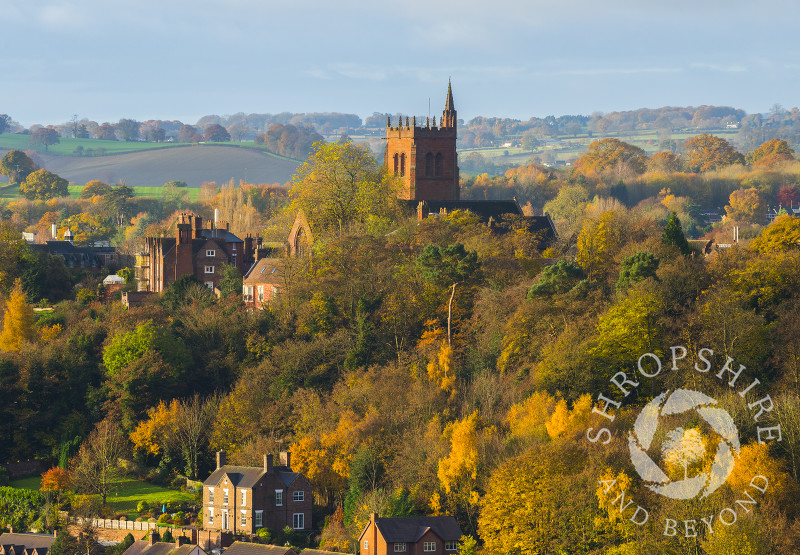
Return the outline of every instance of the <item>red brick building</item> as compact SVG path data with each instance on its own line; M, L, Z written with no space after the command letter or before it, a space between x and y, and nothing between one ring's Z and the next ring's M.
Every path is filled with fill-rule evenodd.
M243 240L230 232L227 225L218 227L211 223L203 227L203 217L190 213L179 214L176 226L176 233L174 237L147 237L145 241L145 250L137 258L137 278L140 291L161 292L178 279L186 275L194 275L197 279L211 288L219 288L221 277L222 264L230 264L236 267L243 276L254 262L254 240L260 245L260 238L247 237Z
M358 545L358 555L394 555L400 553L404 555L455 555L462 532L456 520L450 516L392 518L379 518L373 513L368 524L360 535Z
M400 178L402 185L398 198L409 200L459 200L460 196L458 163L456 150L457 130L457 115L454 105L451 87L449 83L445 105L438 127L435 119L426 121L425 126L418 126L415 117L410 121L407 116L404 122L400 119L397 126L391 126L391 120L387 122L384 164L388 171Z
M225 452L217 452L217 468L203 484L203 530L226 531L237 534L253 534L263 527L277 532L288 526L298 531L307 531L311 529L312 507L313 502L311 485L304 476L291 470L290 452L281 452L279 465L273 465L273 455L264 455L263 467L251 467L227 465Z

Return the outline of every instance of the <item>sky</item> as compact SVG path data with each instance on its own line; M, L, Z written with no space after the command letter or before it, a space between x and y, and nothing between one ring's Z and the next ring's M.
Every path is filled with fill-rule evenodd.
M787 108L800 105L800 40L795 36L800 4L795 0L400 0L0 0L0 111L23 125L65 123L75 115L102 123L126 118L178 120L190 124L209 114L304 112L382 113L425 114L440 114L450 78L459 118L467 120L477 116L527 118L672 106L724 105L764 113L777 103Z

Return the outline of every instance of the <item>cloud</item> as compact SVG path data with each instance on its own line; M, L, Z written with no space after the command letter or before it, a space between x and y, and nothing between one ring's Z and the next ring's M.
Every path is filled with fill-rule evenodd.
M740 64L730 64L726 65L722 64L710 63L697 62L690 65L691 69L707 70L716 72L729 73L737 73L746 72L748 68Z
M674 67L641 67L639 68L598 68L576 69L567 69L557 70L551 73L562 75L587 76L622 75L650 74L681 73L682 69Z

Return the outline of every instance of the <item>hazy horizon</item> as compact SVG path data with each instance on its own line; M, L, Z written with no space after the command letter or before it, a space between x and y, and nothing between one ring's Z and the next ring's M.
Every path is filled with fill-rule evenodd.
M74 115L103 123L125 118L179 120L190 124L210 114L304 112L356 113L363 118L375 112L418 114L441 112L449 77L460 119L468 120L476 116L527 118L676 106L721 105L762 113L778 102L787 108L798 105L800 46L792 40L794 19L800 7L789 0L766 0L756 10L750 2L709 0L701 3L678 0L669 5L649 6L633 0L610 0L602 5L585 0L562 3L554 0L449 1L434 3L410 0L399 6L347 0L334 4L312 0L299 5L286 1L142 1L54 0L21 5L10 0L1 0L7 53L0 60L0 110L24 126L65 123Z

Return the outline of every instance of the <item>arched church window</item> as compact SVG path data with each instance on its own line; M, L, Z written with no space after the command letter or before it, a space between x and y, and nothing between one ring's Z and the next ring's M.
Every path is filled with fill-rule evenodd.
M440 177L441 175L442 163L442 158L443 158L441 153L437 153L435 157L434 169L434 173L435 177Z
M400 175L401 177L405 175L405 166L406 158L404 153L400 155Z
M399 171L399 156L396 152L394 155L394 175L398 175Z

